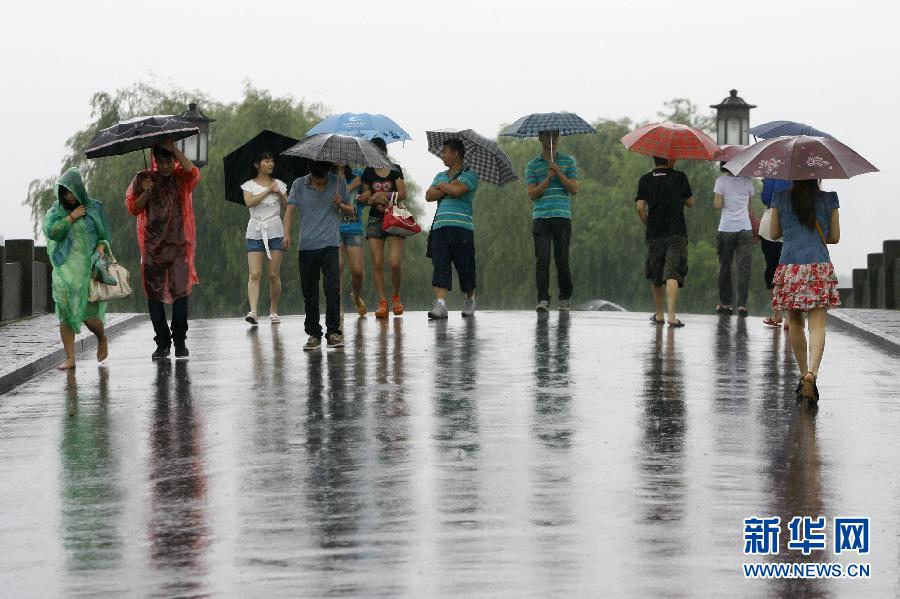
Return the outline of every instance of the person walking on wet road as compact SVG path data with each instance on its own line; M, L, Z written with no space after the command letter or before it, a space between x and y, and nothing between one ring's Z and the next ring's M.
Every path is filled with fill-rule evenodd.
M548 311L550 302L549 277L551 246L557 272L560 312L569 310L573 287L569 263L569 250L571 235L571 209L570 200L579 190L576 163L573 157L556 151L558 147L559 131L541 131L538 137L543 151L526 165L525 176L528 195L532 201L533 235L536 261L537 311L544 314Z
M48 242L48 253L53 267L52 276L52 295L59 324L60 334L67 360L57 368L65 371L75 368L75 337L83 323L97 338L97 360L102 363L108 356L108 341L104 328L106 302L89 302L89 286L93 264L104 257L109 248L108 243L109 227L102 204L88 196L81 175L73 166L65 172L56 183L55 194L58 201L54 203L42 221L42 231Z
M248 281L248 295L250 310L244 319L253 326L259 325L258 306L262 273L266 257L268 257L268 273L270 302L269 319L272 325L280 323L278 308L281 292L280 268L284 253L283 242L284 230L281 218L281 210L287 203L287 188L284 182L271 176L275 167L275 153L268 151L261 151L252 163L257 175L241 185L245 205L249 208L251 218L246 229L246 242L249 274Z
M784 239L778 267L774 276L773 309L788 313L790 321L789 336L792 349L801 373L797 389L798 398L816 402L820 398L816 384L825 344L827 310L840 305L837 280L827 246L840 241L839 202L837 193L821 191L818 180L795 180L791 189L775 193L772 203L771 237ZM809 327L809 343L804 330L805 320Z
M339 250L340 242L340 219L342 214L355 214L355 209L351 203L343 177L332 172L332 163L324 161L315 161L311 166L309 174L294 180L288 198L288 205L284 221L285 234L283 244L287 250L292 245L291 229L294 213L298 213L300 224L298 251L301 288L304 300L305 317L304 328L309 337L303 349L308 351L320 348L323 331L320 323L319 302L319 279L322 274L326 305L326 343L329 348L338 348L344 345L341 327Z
M747 306L752 258L753 234L749 211L750 201L753 194L753 183L749 177L736 177L722 167L723 174L717 178L714 187L714 207L722 211L716 238L716 248L719 258L719 270L718 281L719 303L716 307L716 313L724 315L733 315L732 295L734 291L732 276L732 261L736 256L738 316L747 317L749 313Z
M679 289L683 287L688 269L687 229L684 214L684 207L694 206L694 200L689 182L685 173L673 169L676 161L654 156L655 169L640 178L636 198L636 210L646 229L646 242L648 250L645 268L645 277L651 281L651 291L655 305L655 313L650 317L653 324L662 325L665 321L672 327L681 327L685 324L676 317L676 306Z
M153 360L168 358L174 341L176 358L185 359L190 355L185 343L188 330L188 299L192 289L199 281L194 265L195 239L195 219L191 194L201 178L199 169L170 140L152 148L154 168L140 172L134 177L126 193L126 206L129 213L137 217L136 227L141 256L142 281L155 334L156 348L152 355ZM166 318L165 304L172 304L171 331Z
M338 176L343 176L347 186L347 192L356 211L352 214L341 214L341 223L339 228L341 243L339 254L339 268L341 279L343 285L343 274L345 262L349 264L351 287L350 294L359 316L363 316L368 312L367 307L361 296L364 273L364 260L362 243L363 235L362 219L363 205L359 200L362 190L361 178L363 171L352 168L348 165L342 165L337 171Z
M771 296L774 285L773 280L780 258L782 243L781 238L771 238L771 206L775 193L789 189L792 184L788 181L768 178L764 178L761 200L766 207L766 211L761 219L759 233L761 249L765 260L764 281ZM772 308L771 315L762 321L769 327L777 328L783 324L785 329L789 328L788 322L784 322L782 313Z
M473 203L480 177L473 170L464 166L465 146L458 138L450 138L442 145L441 158L448 169L437 174L426 192L426 202L438 202L429 242L433 267L432 283L436 299L433 308L428 314L429 319L444 319L448 317L445 299L447 291L452 289L452 265L456 268L460 287L466 297L462 311L464 317L473 316L476 309L475 298L476 270L474 239Z

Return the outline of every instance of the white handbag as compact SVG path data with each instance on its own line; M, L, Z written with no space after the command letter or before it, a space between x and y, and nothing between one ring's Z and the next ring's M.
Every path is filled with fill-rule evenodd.
M107 268L107 272L116 279L117 283L113 285L106 284L96 278L93 272L89 282L89 302L95 303L127 298L131 295L132 291L129 281L129 272L123 266L119 265L111 251L107 250L109 261Z
M759 231L759 235L760 237L769 241L778 242L782 239L771 239L771 230L772 208L768 207L765 211L760 220Z

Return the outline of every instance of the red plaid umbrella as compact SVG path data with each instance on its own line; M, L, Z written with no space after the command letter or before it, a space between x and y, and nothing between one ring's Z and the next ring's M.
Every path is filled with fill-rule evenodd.
M749 146L733 144L720 145L720 150L713 159L722 162L727 162L736 157L744 151L748 149Z
M707 135L701 131L685 125L665 122L646 125L624 136L621 140L628 150L647 155L671 159L713 160L721 148Z

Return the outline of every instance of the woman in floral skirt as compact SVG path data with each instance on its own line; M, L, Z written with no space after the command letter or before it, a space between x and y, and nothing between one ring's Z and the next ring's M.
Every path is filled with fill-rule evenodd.
M824 350L827 310L840 305L837 280L827 246L839 242L840 235L838 195L834 192L822 192L818 180L799 180L793 182L791 189L776 193L772 203L771 236L776 239L783 236L783 244L779 264L775 273L772 305L774 309L788 313L790 321L789 336L794 355L802 374L797 390L798 399L806 399L815 403L819 397L816 382ZM804 330L804 319L809 326L809 343Z

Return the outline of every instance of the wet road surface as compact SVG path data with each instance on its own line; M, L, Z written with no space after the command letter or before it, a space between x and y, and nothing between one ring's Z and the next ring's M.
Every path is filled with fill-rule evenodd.
M481 313L466 321L453 312L449 321L434 324L418 312L388 321L348 318L345 349L304 354L301 317L249 331L239 319L191 322L191 361L153 363L150 325L141 325L114 338L110 367L98 370L86 357L72 376L50 371L0 397L0 594L6 597L327 597L743 596L890 597L900 596L900 407L900 360L839 331L829 331L817 411L798 406L791 395L797 379L784 333L734 318L688 316L683 330L649 326L644 314L575 312L541 319L529 312ZM740 563L765 563L766 558L743 555L743 519L752 515L790 517L839 516L871 516L872 553L862 558L825 552L807 557L787 549L787 527L782 531L780 553L768 561L871 563L870 580L745 581Z

